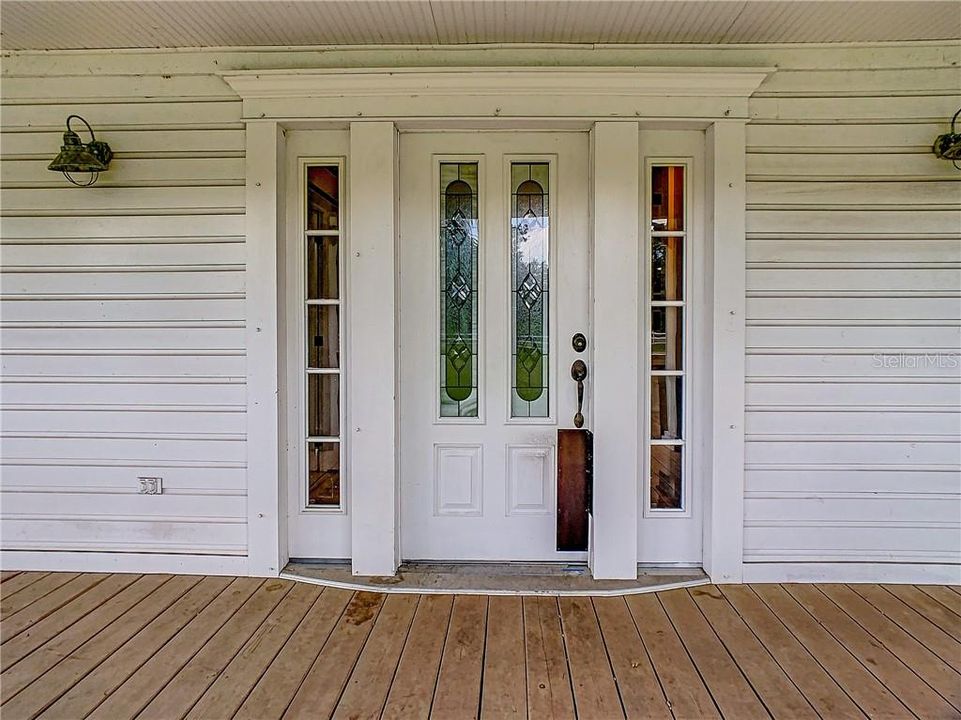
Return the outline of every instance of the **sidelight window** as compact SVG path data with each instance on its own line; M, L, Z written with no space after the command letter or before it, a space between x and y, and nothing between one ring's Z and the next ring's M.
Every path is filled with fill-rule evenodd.
M687 348L685 328L689 324L685 264L685 248L688 236L685 177L686 164L656 164L649 166L650 226L647 259L649 271L647 314L649 391L648 396L648 453L649 509L683 511L687 508L686 448L687 432L686 412Z
M305 502L307 508L340 508L342 504L341 392L343 384L341 355L342 321L341 243L340 205L342 176L340 166L335 164L305 166L304 258L305 262L304 324L305 334L306 399L305 406L306 473Z

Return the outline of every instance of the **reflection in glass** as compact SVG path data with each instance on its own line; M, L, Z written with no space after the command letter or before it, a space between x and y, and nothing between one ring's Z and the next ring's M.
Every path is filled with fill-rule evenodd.
M338 166L308 166L307 171L307 199L306 217L308 230L336 230L338 226L338 201L339 195Z
M311 300L316 299L337 299L339 295L338 238L328 236L320 237L315 236L307 238L307 260L306 297Z
M511 284L512 330L512 378L511 417L547 417L549 413L549 220L549 163L511 163Z
M341 493L340 482L340 443L322 442L324 443L308 443L308 497L307 502L308 506L339 506Z
M440 413L442 417L476 417L478 413L478 255L479 251L478 204L478 163L440 163L440 352L441 356Z
M652 168L651 207L652 231L677 231L684 230L684 166L656 166Z
M308 439L305 450L307 456L306 497L307 508L338 507L341 503L340 445L337 441L340 434L340 345L339 220L340 174L338 165L315 165L306 167L306 187L304 229L304 331L306 374L305 431ZM319 369L334 371L322 374L310 371Z
M339 393L340 376L336 373L331 374L308 374L308 405L307 432L310 437L338 437L340 428Z
M651 474L650 480L651 502L651 507L655 509L682 509L682 445L652 445L651 450L650 462Z
M339 307L335 305L310 305L307 310L308 317L307 328L307 367L312 368L339 368Z
M682 378L678 376L652 376L651 381L651 439L682 439Z
M683 370L683 324L681 307L653 307L651 325L651 370Z
M683 279L684 275L683 257L684 237L658 237L652 238L652 271L651 282L652 300L682 300L684 289Z

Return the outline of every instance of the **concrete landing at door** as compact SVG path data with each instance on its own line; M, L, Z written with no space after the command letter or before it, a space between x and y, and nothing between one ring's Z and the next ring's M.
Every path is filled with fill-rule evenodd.
M710 580L700 568L639 568L637 580L593 580L586 565L551 563L435 563L419 562L403 563L394 577L364 577L351 575L350 563L290 562L281 574L283 578L327 586L390 593L520 595L578 596L614 596L635 594L708 584Z

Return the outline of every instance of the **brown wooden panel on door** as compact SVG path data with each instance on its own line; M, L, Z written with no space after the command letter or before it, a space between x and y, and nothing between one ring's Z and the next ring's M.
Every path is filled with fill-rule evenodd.
M593 437L591 431L580 429L559 429L557 438L558 454L557 487L557 551L585 551L588 547L588 517L590 510L590 494L592 490L592 469Z

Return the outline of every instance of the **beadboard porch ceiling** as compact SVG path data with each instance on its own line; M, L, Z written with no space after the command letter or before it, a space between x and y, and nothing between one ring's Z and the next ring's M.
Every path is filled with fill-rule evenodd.
M69 1L5 0L0 7L4 51L133 48L429 44L433 45L517 43L710 44L881 42L957 39L961 34L961 3L956 1L876 1L798 2L762 1L675 1L545 0L541 1L417 0L243 1Z

